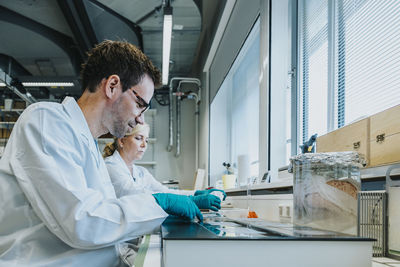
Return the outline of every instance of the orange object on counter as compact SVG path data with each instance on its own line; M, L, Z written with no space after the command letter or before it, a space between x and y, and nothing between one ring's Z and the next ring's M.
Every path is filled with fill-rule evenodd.
M247 218L258 218L258 217L255 211L249 211L248 214Z

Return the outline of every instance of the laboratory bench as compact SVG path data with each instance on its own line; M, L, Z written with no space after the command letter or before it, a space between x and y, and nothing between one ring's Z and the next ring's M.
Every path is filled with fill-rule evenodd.
M400 267L400 261L398 260L393 259L385 257L376 257L372 259L372 267Z
M372 239L352 236L334 232L319 230L306 227L295 226L289 223L282 223L270 222L260 219L239 218L235 219L225 217L215 213L205 213L203 222L188 221L169 216L162 225L160 235L146 236L139 251L135 266L152 267L160 266L167 267L191 266L195 267L205 266L209 267L234 266L277 266L281 267L304 266L361 267L372 266Z

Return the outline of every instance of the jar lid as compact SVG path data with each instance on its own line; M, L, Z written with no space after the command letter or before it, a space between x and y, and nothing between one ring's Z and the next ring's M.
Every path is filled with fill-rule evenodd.
M331 166L335 165L350 166L361 167L366 165L366 161L363 155L353 151L346 151L344 152L336 152L314 153L309 153L301 154L294 156L290 158L290 164L289 168L292 172L293 165L304 165L308 164L315 165L324 165Z

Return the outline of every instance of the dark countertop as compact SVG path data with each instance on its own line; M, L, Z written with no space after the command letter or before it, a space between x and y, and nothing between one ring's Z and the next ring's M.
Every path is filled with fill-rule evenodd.
M259 219L229 219L215 214L211 215L205 214L203 223L192 221L184 220L177 217L169 216L162 225L161 230L161 235L163 240L278 240L283 241L287 240L308 241L376 241L373 239L354 236L335 232L327 231L289 224L269 222Z

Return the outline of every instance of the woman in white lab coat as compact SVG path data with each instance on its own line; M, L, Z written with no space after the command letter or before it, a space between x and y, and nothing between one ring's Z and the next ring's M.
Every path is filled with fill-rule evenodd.
M147 148L150 128L148 124L138 124L131 132L122 138L115 138L113 143L106 144L103 155L113 185L118 198L126 195L142 193L154 193L158 192L167 193L172 193L186 195L196 195L208 194L214 191L215 193L220 194L225 198L225 193L221 190L212 189L210 190L199 190L195 191L191 190L180 190L170 189L158 182L146 168L134 164L135 160L140 160L143 156ZM212 206L211 209L216 210L215 206Z

